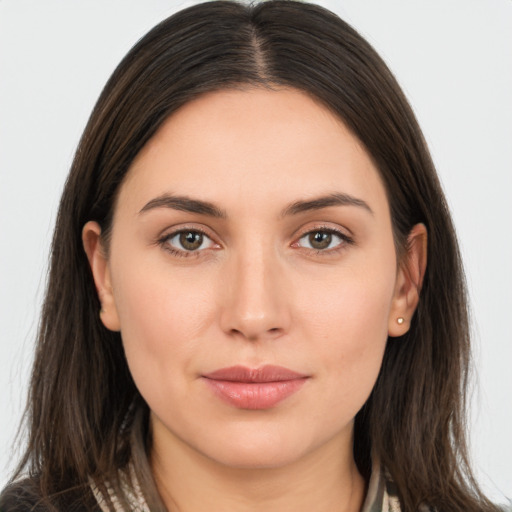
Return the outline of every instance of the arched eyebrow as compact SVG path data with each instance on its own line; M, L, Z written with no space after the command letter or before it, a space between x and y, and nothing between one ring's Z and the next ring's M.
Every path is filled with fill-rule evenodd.
M227 216L225 212L212 203L205 201L191 198L187 196L178 196L170 194L164 194L149 201L139 212L139 214L158 208L168 208L176 210L199 214L212 217L225 219Z
M294 215L308 211L321 209L333 206L353 206L362 208L373 215L373 211L365 201L345 193L338 192L307 200L296 201L289 205L282 211L281 216L286 217L284 216Z
M139 212L139 214L158 208L166 208L218 218L227 219L227 213L211 202L192 198L188 196L178 196L170 194L164 194L149 201ZM373 211L365 201L345 193L333 193L327 195L307 200L302 200L293 202L282 210L281 215L283 217L300 214L308 211L317 210L333 206L354 206L362 208L373 215Z

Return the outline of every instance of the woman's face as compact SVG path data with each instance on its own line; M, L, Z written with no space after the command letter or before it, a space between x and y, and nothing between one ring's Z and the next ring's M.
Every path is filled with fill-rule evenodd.
M93 222L85 226L84 237L103 307L102 320L108 328L121 331L126 357L136 385L149 406L155 447L184 447L218 462L237 467L280 467L326 446L350 447L354 417L369 396L380 368L388 335L401 335L407 330L408 321L398 325L396 317L408 315L407 278L397 265L388 202L379 174L363 146L331 112L298 90L247 89L213 92L187 104L168 119L134 161L120 189L115 211L108 259L103 258L96 239L99 229Z

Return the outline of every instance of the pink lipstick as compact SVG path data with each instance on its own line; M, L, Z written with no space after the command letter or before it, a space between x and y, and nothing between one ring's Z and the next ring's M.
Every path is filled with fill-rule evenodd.
M242 366L236 366L220 369L202 376L206 383L219 397L229 404L238 408L255 410L268 409L273 407L299 390L309 377L286 368L278 366L267 365L260 368L253 369Z

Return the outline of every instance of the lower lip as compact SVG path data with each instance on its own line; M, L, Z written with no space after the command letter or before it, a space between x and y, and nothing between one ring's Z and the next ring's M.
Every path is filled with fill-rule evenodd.
M302 378L282 381L254 383L226 381L204 378L207 384L223 400L233 406L243 409L260 410L272 408L282 401L294 394L304 385L306 378Z

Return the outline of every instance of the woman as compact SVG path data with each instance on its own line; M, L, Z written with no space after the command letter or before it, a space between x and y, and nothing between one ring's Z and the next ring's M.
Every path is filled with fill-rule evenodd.
M183 11L158 25L131 50L109 80L86 127L62 199L53 242L51 269L30 393L28 446L15 477L28 468L29 477L11 485L0 500L2 510L70 510L411 510L468 511L497 510L479 492L468 467L463 424L464 397L469 351L465 290L455 236L439 183L418 125L394 78L368 44L340 19L318 7L296 2L267 2L250 8L232 2L210 2Z

